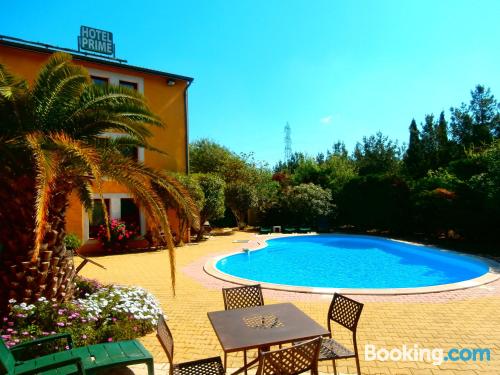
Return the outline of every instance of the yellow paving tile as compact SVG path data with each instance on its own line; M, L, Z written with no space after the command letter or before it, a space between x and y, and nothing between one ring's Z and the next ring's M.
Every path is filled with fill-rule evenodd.
M442 301L432 301L433 297L426 296L425 302L417 302L414 297L407 299L401 298L392 300L385 298L366 302L358 329L358 338L363 374L435 374L441 372L445 374L483 374L500 373L500 293L485 296L479 293L477 298L452 298ZM231 242L236 239L256 239L253 234L239 232L233 236L215 237L200 244L176 249L177 276L175 297L172 293L167 251L118 255L100 257L94 260L106 266L106 271L89 264L80 272L83 276L97 279L102 282L141 286L155 295L162 304L175 340L175 361L179 362L223 354L206 315L208 311L223 310L221 289L205 283L191 274L194 263L208 256L230 251L242 245ZM373 344L378 347L399 348L403 345L447 349L454 347L488 347L493 351L490 362L445 362L439 366L421 362L364 361L365 344ZM310 298L292 293L276 293L264 291L265 303L273 303L290 301L321 324L326 324L326 316L329 304L329 297L314 296ZM140 339L154 356L157 364L168 361L154 333ZM356 368L353 360L338 361L339 373L356 373ZM229 367L236 368L242 365L242 355L231 354L228 358ZM340 332L334 336L349 344L349 333ZM332 371L331 361L320 366L323 372Z

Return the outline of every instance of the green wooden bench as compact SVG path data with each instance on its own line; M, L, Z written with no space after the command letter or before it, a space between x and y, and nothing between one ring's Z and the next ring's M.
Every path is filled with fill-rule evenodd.
M20 344L9 349L0 338L0 374L17 375L39 374L37 373L62 375L77 374L93 374L100 370L111 368L143 363L147 365L149 375L154 375L153 357L142 345L138 340L131 340L99 344L83 347L73 348L70 334L59 334ZM65 340L70 349L27 360L16 360L25 351L57 340Z

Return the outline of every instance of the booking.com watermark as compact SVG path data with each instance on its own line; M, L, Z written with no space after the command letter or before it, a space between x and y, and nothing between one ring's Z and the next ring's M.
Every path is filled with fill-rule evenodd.
M452 348L448 350L440 348L429 348L421 347L417 344L409 345L403 345L399 347L389 349L384 347L379 348L375 345L371 344L365 344L365 361L372 361L376 360L381 361L399 361L422 362L430 362L434 365L438 366L445 362L460 362L483 361L490 361L491 357L491 350L488 348Z

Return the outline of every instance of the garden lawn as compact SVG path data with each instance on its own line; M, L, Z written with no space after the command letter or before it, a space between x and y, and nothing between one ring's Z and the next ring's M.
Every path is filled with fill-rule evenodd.
M358 329L358 339L361 356L361 367L363 374L499 374L500 368L500 282L461 293L438 293L417 298L398 297L394 298L383 297L357 298L366 303ZM104 283L116 283L124 285L138 285L153 293L160 301L175 339L175 361L179 362L223 354L206 314L211 311L224 309L220 287L231 284L214 279L204 273L201 269L205 259L212 255L230 252L242 248L242 244L232 243L236 239L256 239L254 234L239 232L231 236L215 237L200 244L176 249L177 269L176 296L172 293L167 251L99 257L95 259L108 269L103 270L89 264L80 272L83 276L97 279ZM399 348L404 344L410 345L417 344L421 347L449 349L453 347L491 348L491 358L490 362L446 362L439 366L421 362L364 361L364 347L366 343L374 344L378 347ZM326 315L331 297L284 292L264 291L265 304L291 301L321 324L326 325ZM141 340L154 357L157 363L167 362L166 357L154 334L149 334ZM354 360L337 361L340 373L355 373ZM242 355L231 354L228 358L229 367L236 368L242 366ZM333 373L331 363L324 362L319 370ZM341 341L347 339L347 335L339 334Z

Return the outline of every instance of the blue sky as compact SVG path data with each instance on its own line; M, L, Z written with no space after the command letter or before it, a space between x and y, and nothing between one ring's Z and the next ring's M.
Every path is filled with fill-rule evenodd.
M409 123L414 116L420 123L426 113L438 113L469 99L469 92L478 82L487 85L500 98L500 22L500 2L495 0L385 1L284 1L118 1L10 1L2 5L0 16L0 34L74 48L81 24L113 32L117 55L132 64L195 77L189 95L191 140L207 136L237 152L255 152L255 158L273 164L284 156L283 129L288 120L292 129L292 149L314 155L329 148L337 140L343 140L350 149L364 136L380 131L401 142L407 142Z

